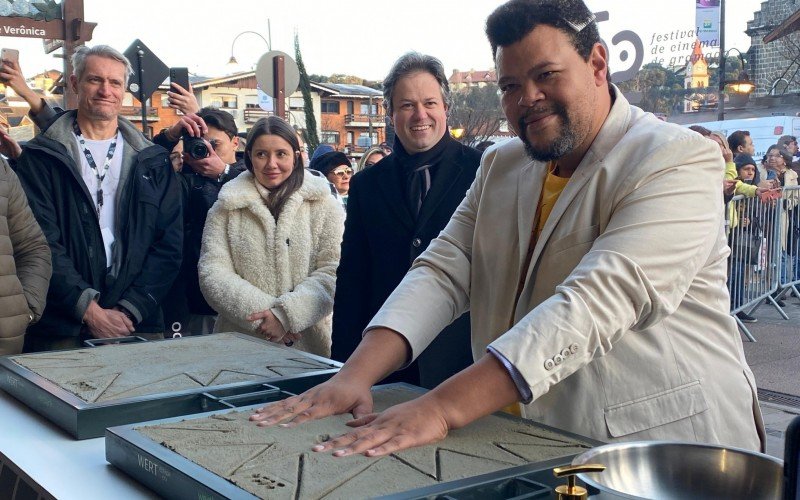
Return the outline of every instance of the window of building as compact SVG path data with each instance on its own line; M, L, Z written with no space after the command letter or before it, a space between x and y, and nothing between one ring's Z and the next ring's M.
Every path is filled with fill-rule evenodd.
M326 144L337 145L339 142L339 136L340 138L339 132L335 131L327 131L323 130L321 133L321 143Z
M350 132L347 132L347 144L353 144L354 142L354 135L352 131L348 131Z
M363 114L371 114L376 115L378 112L378 108L377 104L373 103L371 110L368 102L362 102L360 105L360 113Z
M211 96L211 103L212 107L223 109L237 109L238 107L237 96L228 94L217 94Z
M354 103L351 99L350 101L347 101L347 114L353 114L354 112Z
M378 144L378 137L377 132L373 132L371 139L370 134L366 132L363 132L359 134L357 146L366 148L374 145Z
M339 103L338 101L321 101L321 113L332 113L339 114L340 110Z
M160 95L160 107L163 108L168 108L169 106L169 98L166 92L161 94Z

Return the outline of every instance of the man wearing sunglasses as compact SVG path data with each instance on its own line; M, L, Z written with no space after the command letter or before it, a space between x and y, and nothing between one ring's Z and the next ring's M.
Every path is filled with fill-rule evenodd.
M236 123L230 113L214 108L202 108L199 113L186 115L172 127L164 130L153 139L155 143L172 150L183 130L194 136L200 135L204 140L209 154L204 158L196 158L184 151L180 178L182 182L184 211L184 256L180 273L164 305L165 321L168 327L177 321L181 324L181 332L190 334L211 333L217 312L208 305L200 291L197 270L203 230L208 212L216 201L220 190L224 184L236 177L245 170L244 162L236 158L236 152L239 142Z

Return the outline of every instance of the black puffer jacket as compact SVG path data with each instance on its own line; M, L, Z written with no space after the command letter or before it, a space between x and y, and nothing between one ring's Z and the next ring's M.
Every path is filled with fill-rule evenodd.
M113 265L108 271L102 236L93 202L80 174L80 168L75 159L80 153L70 131L75 112L69 111L59 116L45 131L27 144L18 162L17 173L28 197L31 208L48 241L52 253L53 271L43 318L27 334L50 337L80 336L82 328L82 318L90 300L97 296L101 307L123 306L133 314L137 332L163 332L163 320L160 305L178 272L181 262L183 237L181 195L177 177L171 167L166 149L148 142L131 123L121 118L118 123L125 142L117 206Z

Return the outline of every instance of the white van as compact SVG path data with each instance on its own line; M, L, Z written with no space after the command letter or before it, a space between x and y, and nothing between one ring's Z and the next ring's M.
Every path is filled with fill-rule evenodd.
M777 143L778 139L785 135L800 137L800 118L789 116L770 116L766 117L704 122L685 125L700 125L712 131L721 131L726 137L738 130L749 131L755 147L754 157L757 161L766 154L767 149L772 145Z

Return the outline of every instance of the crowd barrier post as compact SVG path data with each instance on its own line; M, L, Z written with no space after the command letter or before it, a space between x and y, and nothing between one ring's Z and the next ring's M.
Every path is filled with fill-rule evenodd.
M728 262L728 284L731 300L731 312L740 329L749 340L755 342L755 338L739 317L739 313L752 314L762 303L770 303L784 319L790 319L776 301L780 288L782 248L780 234L785 221L783 199L762 201L757 197L745 197L740 195L733 198L726 206L726 230L731 253Z

